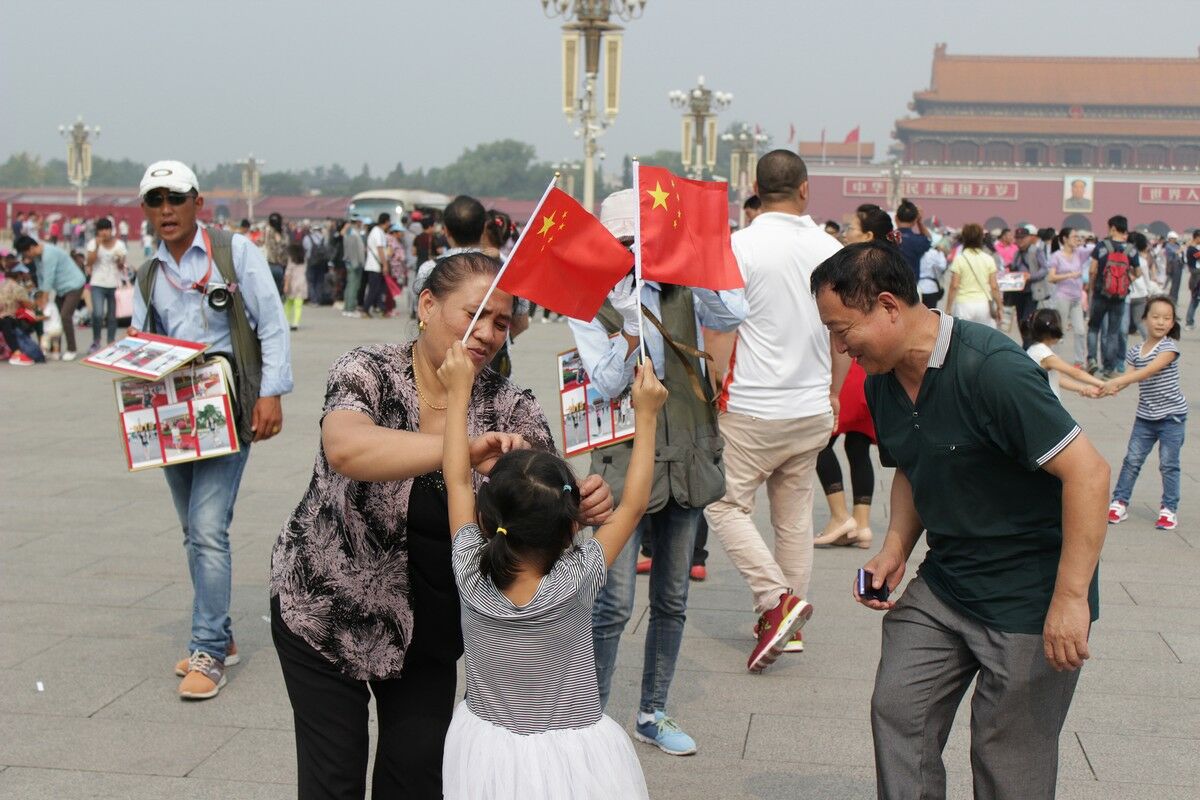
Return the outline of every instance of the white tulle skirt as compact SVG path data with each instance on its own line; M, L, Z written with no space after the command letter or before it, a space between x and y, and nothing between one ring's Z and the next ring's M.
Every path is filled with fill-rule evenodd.
M479 718L462 702L457 706L446 738L443 770L444 796L449 800L622 800L649 797L642 770L628 735L616 722L606 716L587 728L549 731L537 734L519 735Z

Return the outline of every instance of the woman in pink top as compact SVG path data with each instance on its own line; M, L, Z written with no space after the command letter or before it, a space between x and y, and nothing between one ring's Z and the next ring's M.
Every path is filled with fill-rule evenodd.
M1048 276L1048 280L1053 286L1052 302L1064 323L1069 322L1073 334L1075 367L1082 366L1086 360L1086 326L1084 322L1084 307L1083 277L1091 250L1080 243L1079 235L1070 228L1063 228L1053 242Z

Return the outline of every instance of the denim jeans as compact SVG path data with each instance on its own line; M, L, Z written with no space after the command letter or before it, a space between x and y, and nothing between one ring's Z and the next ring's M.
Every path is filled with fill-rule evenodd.
M1177 511L1180 497L1180 453L1185 437L1186 415L1169 417L1159 420L1146 420L1136 416L1127 449L1113 494L1113 499L1128 504L1139 472L1155 443L1159 443L1160 472L1163 484L1161 505L1173 512Z
M354 266L348 265L346 271L346 281L343 296L343 312L353 312L358 308L362 287L363 269L362 265Z
M1126 302L1125 298L1110 298L1094 294L1091 299L1088 324L1088 361L1093 362L1099 361L1106 371L1115 372L1123 362L1124 354L1120 348L1120 334Z
M231 552L228 532L244 467L251 447L244 444L238 453L163 468L183 532L189 571L194 591L191 638L187 651L201 650L223 661L232 632L229 614L231 587Z
M1196 288L1191 290L1191 295L1186 314L1186 324L1190 326L1194 325L1197 308L1200 304L1200 284Z
M107 344L111 344L116 340L117 322L116 311L115 288L90 286L91 298L93 346L99 348L101 324L104 322Z
M593 640L601 708L607 705L621 635L632 614L636 583L636 563L641 540L645 537L651 539L654 555L649 579L650 611L645 641L643 673L639 711L665 710L668 692L682 640L685 622L690 569L696 533L703 510L685 508L670 499L663 509L643 516L634 534L608 570L607 580L593 607Z

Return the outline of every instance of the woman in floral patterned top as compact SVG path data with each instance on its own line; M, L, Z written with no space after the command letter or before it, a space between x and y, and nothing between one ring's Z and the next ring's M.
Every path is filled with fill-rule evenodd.
M380 722L372 789L376 797L440 798L443 742L452 716L457 661L462 652L458 597L452 571L446 494L440 471L447 394L435 374L451 342L461 340L499 267L496 260L474 251L442 259L430 277L419 300L420 335L411 343L360 347L339 358L330 371L322 420L322 436L310 486L284 527L271 557L272 631L295 717L300 797L363 798L368 756L368 700L374 694ZM476 487L502 453L521 447L554 448L548 423L535 398L486 367L504 341L513 303L510 294L494 292L466 344L477 371L468 422ZM612 510L611 490L596 475L581 483L582 510L598 523Z

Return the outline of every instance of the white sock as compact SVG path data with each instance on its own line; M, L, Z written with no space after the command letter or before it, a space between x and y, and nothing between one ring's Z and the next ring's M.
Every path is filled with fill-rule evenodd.
M639 711L637 718L637 724L642 725L655 722L656 716L654 712L645 712Z

